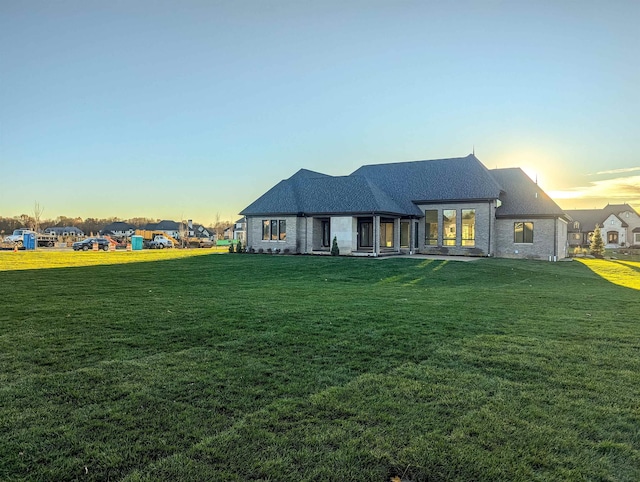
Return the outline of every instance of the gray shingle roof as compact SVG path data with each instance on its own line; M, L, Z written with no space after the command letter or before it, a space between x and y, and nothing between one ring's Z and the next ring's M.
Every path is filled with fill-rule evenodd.
M467 200L480 200L497 199L502 189L483 164L473 154L466 157L425 161L417 161L363 166L352 174L365 176L377 185L404 208L407 213L412 212L415 207L414 202L424 201L431 202L441 202Z
M496 210L496 217L565 217L564 211L533 181L529 177L526 173L519 168L491 169L491 174L502 187L504 191L499 198L503 204Z
M135 231L136 227L135 226L129 223L120 221L116 221L107 225L102 229L105 231L125 231L130 229L134 229Z
M460 158L405 162L362 166L348 176L336 177L302 169L289 178L280 182L242 211L243 215L349 214L364 213L396 214L406 216L423 216L416 204L501 199L503 203L497 214L504 216L562 216L563 212L521 169L500 169L490 171L473 155Z
M282 181L241 212L244 215L291 214L295 215L299 213L314 214L349 213L376 213L404 214L403 209L379 188L363 177L359 176L348 176L336 177L324 175L316 177L303 174L299 171L289 179Z
M151 230L172 231L176 231L180 229L180 224L172 220L163 220L156 224L148 224L146 229Z

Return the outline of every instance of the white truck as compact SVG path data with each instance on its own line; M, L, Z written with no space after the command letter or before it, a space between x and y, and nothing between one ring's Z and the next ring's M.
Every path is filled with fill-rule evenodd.
M148 243L148 247L151 249L156 249L173 248L173 242L165 236L160 235L156 235L153 240Z
M36 236L38 246L45 246L52 247L56 240L56 236L51 234L40 234L28 229L15 229L12 234L5 237L3 242L13 244L19 247L23 247L23 240L25 234L35 234Z

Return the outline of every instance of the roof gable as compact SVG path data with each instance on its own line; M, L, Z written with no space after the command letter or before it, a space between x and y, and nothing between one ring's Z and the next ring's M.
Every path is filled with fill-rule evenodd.
M613 213L606 217L606 218L603 222L603 228L607 225L611 226L612 222L617 221L622 227L626 227L630 226L617 214L613 214Z

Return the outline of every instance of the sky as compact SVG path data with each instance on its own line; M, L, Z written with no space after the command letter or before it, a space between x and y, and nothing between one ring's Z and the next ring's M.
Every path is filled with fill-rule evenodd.
M258 0L236 1L12 1L0 0L0 216L32 215L36 201L44 209L42 216L191 219L209 226L217 219L234 221L240 211L278 182L304 168L332 175L347 175L365 164L462 157L474 152L487 168L521 167L565 209L597 208L626 202L640 210L640 35L640 1L625 1L438 1Z

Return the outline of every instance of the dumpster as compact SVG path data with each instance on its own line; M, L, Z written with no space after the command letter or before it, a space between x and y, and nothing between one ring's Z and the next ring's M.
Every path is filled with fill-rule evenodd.
M36 240L36 234L34 233L25 233L23 236L23 246L24 246L26 250L35 250L37 241Z
M131 238L131 249L134 250L142 250L143 248L143 237L139 235L133 235Z

